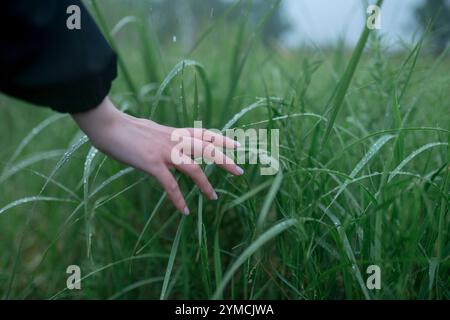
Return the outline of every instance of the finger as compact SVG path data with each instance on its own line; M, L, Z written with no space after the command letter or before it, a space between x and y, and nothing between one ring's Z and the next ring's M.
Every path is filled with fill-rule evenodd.
M166 168L159 170L156 176L157 179L163 187L167 193L170 199L176 208L185 215L189 215L189 211L186 205L186 203L181 191L177 182L170 171Z
M236 165L234 161L217 148L211 143L210 143L187 137L185 137L183 145L183 153L195 157L200 157L208 161L208 163L213 163L220 167L226 171L234 175L243 175L243 169Z
M207 160L207 162L216 164L217 166L230 173L239 176L245 172L242 168L235 164L235 162L212 144L206 142L203 149L203 159Z
M199 165L189 157L183 153L181 156L181 164L174 166L180 171L186 175L192 178L194 182L204 194L208 196L212 200L217 200L218 197L203 171Z
M222 147L228 149L234 149L240 147L240 142L236 141L217 132L212 132L214 131L204 129L196 128L190 128L189 131L192 138L198 139L207 142L211 143L218 147Z

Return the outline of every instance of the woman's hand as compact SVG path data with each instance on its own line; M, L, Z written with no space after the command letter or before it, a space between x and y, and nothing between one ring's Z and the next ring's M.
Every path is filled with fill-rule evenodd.
M136 118L121 112L113 105L108 97L96 108L87 112L78 114L72 114L73 118L89 138L94 146L101 151L115 159L155 177L164 188L176 208L185 215L190 213L176 180L169 169L174 168L191 177L203 193L212 200L217 200L217 195L208 180L201 168L191 157L205 156L204 151L214 149L213 152L208 152L208 160L215 163L233 175L242 175L244 171L230 159L215 147L233 148L237 147L237 143L233 140L218 134L205 130L201 131L201 137L194 136L194 128L188 128L180 130L158 124L149 120ZM174 131L176 132L175 136L181 134L186 136L181 137L185 142L181 144L173 141ZM173 160L173 154L177 155L178 161Z

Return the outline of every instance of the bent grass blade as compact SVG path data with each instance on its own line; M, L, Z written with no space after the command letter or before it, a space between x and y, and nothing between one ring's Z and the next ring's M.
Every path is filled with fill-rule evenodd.
M273 239L286 230L293 226L297 223L297 219L289 219L280 222L266 231L244 250L243 252L233 263L221 280L219 285L213 295L212 299L220 299L226 286L231 279L234 274L245 261L249 258L264 245L269 241Z

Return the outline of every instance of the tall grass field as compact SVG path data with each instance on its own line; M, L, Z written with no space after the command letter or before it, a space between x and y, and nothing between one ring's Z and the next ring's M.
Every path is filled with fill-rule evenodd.
M271 10L251 24L247 8L230 2L227 11L211 20L188 46L177 36L163 44L147 11L131 6L113 7L121 2L92 1L86 4L118 56L119 75L109 96L122 111L175 127L192 127L195 120L201 120L206 128L279 129L280 169L276 175L260 175L261 165L244 165L245 175L235 178L214 166L203 166L220 199L213 203L202 196L189 178L176 174L192 214L185 217L176 211L155 179L106 157L95 149L69 116L34 106L0 95L0 298L8 299L398 299L450 299L449 193L450 189L450 62L448 49L436 56L428 51L428 34L419 35L413 45L404 44L401 51L391 51L379 32L361 25L361 37L354 49L341 45L290 50L264 43L259 36ZM69 265L81 267L81 290L69 290L66 285ZM379 266L382 286L378 289L367 287L368 266Z

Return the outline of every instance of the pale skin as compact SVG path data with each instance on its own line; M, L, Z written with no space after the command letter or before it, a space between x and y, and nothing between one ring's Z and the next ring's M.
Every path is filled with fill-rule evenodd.
M230 149L239 146L235 141L219 134L204 130L200 137L194 134L193 128L185 128L186 140L191 142L192 148L181 148L177 151L184 160L182 164L175 164L171 158L172 148L179 148L176 141L172 141L171 137L172 133L176 128L161 125L150 120L133 117L118 110L107 96L98 107L83 113L72 114L73 118L80 128L89 138L92 144L98 149L112 158L155 177L165 190L176 209L187 216L190 212L179 186L170 169L174 168L191 178L196 184L205 196L212 200L217 200L217 195L200 166L191 157L201 156L203 150L218 147ZM236 176L242 175L244 171L218 149L209 160L213 162L226 171Z

